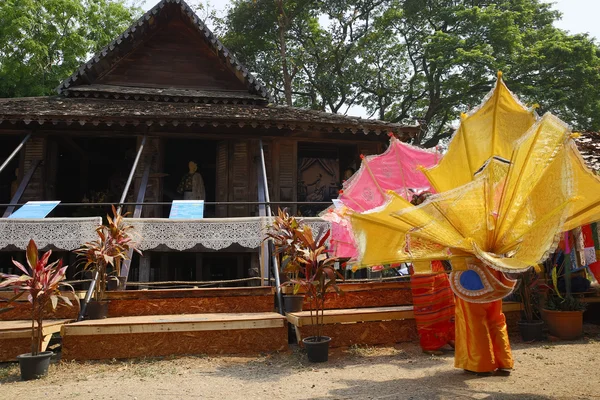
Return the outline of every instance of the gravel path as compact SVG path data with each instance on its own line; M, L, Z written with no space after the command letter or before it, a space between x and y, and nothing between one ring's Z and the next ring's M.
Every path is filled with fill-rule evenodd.
M422 354L416 344L402 344L392 347L333 349L330 354L330 362L323 364L311 364L298 348L286 353L257 357L189 357L128 361L73 363L53 362L47 378L31 382L18 382L18 367L14 364L0 364L0 399L180 399L184 398L227 399L504 399L512 400L533 399L600 399L600 329L596 326L587 326L585 339L575 342L549 342L530 344L513 341L513 350L516 363L514 372L509 376L476 377L454 369L452 352L439 357Z

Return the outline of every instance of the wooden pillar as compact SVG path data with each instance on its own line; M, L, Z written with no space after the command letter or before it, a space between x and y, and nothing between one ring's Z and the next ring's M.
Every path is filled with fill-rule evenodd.
M151 258L149 254L147 254L141 257L140 256L139 271L139 281L142 282L149 282L150 280L150 272Z
M139 273L138 282L150 282L151 280L150 274L151 268L151 256L149 253L145 253L145 255L140 257L139 264ZM137 287L140 289L148 289L147 285L142 287Z
M162 252L160 258L160 272L159 276L161 281L168 281L170 273L169 275L168 257L168 253L167 253Z
M196 257L195 276L195 280L198 281L202 281L203 279L203 254L201 253L196 253Z
M240 255L237 256L237 269L236 278L234 279L239 279L244 278L245 274L244 273L244 256L240 254ZM242 283L239 283L235 286L242 286Z

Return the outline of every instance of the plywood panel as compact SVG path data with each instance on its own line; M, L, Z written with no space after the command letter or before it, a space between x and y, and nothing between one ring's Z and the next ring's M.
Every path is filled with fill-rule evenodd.
M244 329L220 331L173 332L122 334L83 336L71 336L67 334L63 337L62 359L67 360L117 359L143 357L153 357L175 355L207 354L211 355L232 354L257 354L267 352L285 351L288 347L287 332L287 325L278 328L256 329Z
M14 361L18 355L27 353L31 352L31 338L0 339L0 362Z
M332 293L328 293L326 297L325 308L329 309L354 308L359 307L380 307L404 305L408 305L412 304L412 294L410 289L370 289L372 290L354 291L349 291L339 295ZM303 310L310 310L311 306L307 298L303 306Z
M213 297L228 297L251 296L259 296L272 297L274 294L274 288L270 287L256 287L248 288L240 287L238 288L213 288L191 289L166 289L138 290L107 292L107 299L112 300L118 299L123 300L155 299L174 298L190 298Z
M13 302L10 306L14 308L9 311L0 314L0 321L5 321L26 320L31 318L31 304L28 302L19 301L17 302ZM60 303L54 312L49 305L47 308L47 313L45 318L50 319L76 319L79 311L79 307L75 301L73 307L70 307Z
M345 347L355 345L380 345L419 340L418 339L416 324L414 320L397 320L393 321L380 321L325 325L321 334L333 338L329 347ZM316 334L314 327L304 327L299 329L301 338L312 336Z
M109 317L148 315L171 314L223 313L273 312L274 308L274 301L273 296L239 296L235 297L215 297L193 298L173 298L151 299L125 300L111 300L109 303Z

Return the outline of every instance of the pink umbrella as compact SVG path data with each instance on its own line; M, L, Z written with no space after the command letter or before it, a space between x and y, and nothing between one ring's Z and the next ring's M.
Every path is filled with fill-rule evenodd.
M431 190L429 182L421 171L420 167L429 168L437 164L439 157L437 150L431 151L422 149L403 143L390 134L390 145L385 152L379 155L367 156L361 156L362 164L358 171L344 183L339 199L348 210L344 208L330 208L321 216L332 223L331 238L332 250L335 256L346 258L355 258L357 254L356 247L349 218L346 217L349 211L364 212L384 204L386 200L386 194L387 190L393 190L402 195L410 201L413 194L419 194L424 191Z
M362 162L360 169L349 179L344 184L339 199L348 207L358 212L364 212L384 204L387 190L393 190L402 195L410 201L413 194L417 194L425 190L430 190L430 184L424 174L420 171L419 167L429 168L437 164L439 157L437 151L429 151L406 144L391 136L390 145L385 152L379 155L367 156L361 156Z

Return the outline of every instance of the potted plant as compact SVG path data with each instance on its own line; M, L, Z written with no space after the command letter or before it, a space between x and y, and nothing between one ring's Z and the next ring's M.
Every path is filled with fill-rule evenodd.
M55 310L60 300L72 307L72 301L67 297L62 295L59 289L64 286L74 293L73 288L64 282L67 266L63 266L62 259L49 264L49 259L52 253L50 250L39 257L37 246L34 241L30 240L26 252L28 268L13 259L12 263L24 274L16 275L0 274L0 288L11 287L16 294L8 301L11 302L26 294L32 307L31 326L31 335L32 341L31 352L18 356L22 380L29 380L38 378L47 374L50 359L53 355L53 351L42 351L44 317L48 307Z
M300 255L300 237L301 223L286 211L280 209L272 224L268 228L266 240L273 240L276 255L282 272L286 275L285 279L289 282L298 278L300 269L299 257ZM303 302L305 297L304 294L299 294L300 285L295 285L291 286L285 282L280 286L283 292L284 311L288 313L302 311ZM289 292L285 293L287 288L292 288Z
M571 272L570 265L564 261L570 257L568 253L564 255L560 268L554 262L551 268L551 275L553 284L553 288L549 288L546 299L545 307L542 310L542 317L546 324L551 335L564 340L573 340L582 336L583 332L583 313L586 307L585 304L573 297L571 291ZM564 270L565 292L564 297L560 292L558 286L558 278L561 270ZM560 259L561 254L556 254L555 260Z
M539 290L540 280L534 268L530 268L529 270L521 274L520 279L520 284L518 290L518 296L523 306L523 310L521 314L521 319L518 323L520 333L524 342L529 342L543 339L543 327L544 323L541 319L539 311Z
M316 241L310 227L306 225L299 228L299 242L297 246L300 254L298 258L299 266L299 273L295 279L291 279L289 283L303 289L310 302L311 325L316 328L316 335L304 338L302 341L310 361L315 362L324 362L328 360L328 351L331 338L323 335L324 316L326 293L333 291L339 294L341 290L337 285L337 279L345 279L335 268L335 264L338 259L334 257L328 257L325 244L329 235L329 230Z
M99 239L84 244L75 252L83 262L83 271L89 271L93 274L95 282L93 293L93 298L86 306L87 316L91 319L101 319L106 318L108 311L108 303L105 299L105 294L110 277L119 277L122 262L128 259L130 251L135 251L141 254L133 239L133 226L126 225L123 214L112 205L113 217L107 216L107 224L98 226L96 230Z

